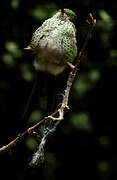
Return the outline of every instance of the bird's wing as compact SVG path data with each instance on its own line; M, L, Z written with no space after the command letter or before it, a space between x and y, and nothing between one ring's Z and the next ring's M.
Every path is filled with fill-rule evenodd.
M46 36L47 38L48 34L50 34L51 31L55 29L55 26L53 22L52 18L47 19L49 20L44 21L44 23L33 33L32 38L30 45L32 48L35 47L37 47L39 43L39 42L42 38Z

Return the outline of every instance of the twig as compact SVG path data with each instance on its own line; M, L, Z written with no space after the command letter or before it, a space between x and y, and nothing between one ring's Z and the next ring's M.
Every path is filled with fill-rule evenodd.
M57 118L53 118L55 117L49 116L54 120L62 120L64 119L64 115L67 109L68 110L69 108L68 103L70 91L73 84L73 82L76 76L77 70L78 72L78 68L81 58L81 57L83 54L85 50L89 40L91 38L93 29L96 23L96 19L93 18L92 14L89 14L89 16L87 20L86 20L89 25L90 25L89 28L85 41L81 50L79 53L77 58L76 58L77 60L74 67L71 71L68 78L67 84L64 95L61 107L60 108L58 111L59 113L59 117Z
M68 103L70 91L73 84L73 82L76 76L77 70L78 72L78 68L81 58L81 57L84 52L89 40L91 37L93 29L96 23L96 21L90 13L87 22L90 25L88 33L83 46L77 58L77 60L74 67L71 71L68 78L66 87L63 98L62 103L60 108L52 114L46 117L45 117L36 124L28 129L22 133L18 134L16 138L12 141L6 145L0 148L0 152L10 151L12 148L13 147L25 137L30 134L33 134L37 128L39 128L42 124L46 124L48 121L53 120L53 121L58 120L63 120L64 118L64 114L65 114L68 109L69 111Z
M30 127L25 131L22 133L18 134L16 138L12 141L6 145L1 147L0 150L0 154L1 152L10 151L12 147L14 147L17 143L21 141L21 139L22 139L28 135L33 134L34 134L36 129L40 127L42 125L46 123L51 120L52 120L49 116L47 117L45 117L36 124L35 125ZM52 114L50 115L53 116L57 114L59 112L56 111Z
M11 148L15 146L17 143L21 141L21 139L28 135L33 133L35 131L33 130L37 128L45 122L45 119L43 119L35 125L29 128L24 132L20 134L18 134L18 136L12 141L6 145L1 148L0 147L0 152L3 152L11 150Z

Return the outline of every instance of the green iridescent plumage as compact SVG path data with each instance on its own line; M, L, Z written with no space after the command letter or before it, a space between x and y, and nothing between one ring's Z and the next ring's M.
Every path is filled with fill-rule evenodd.
M73 23L76 18L76 16L74 12L68 9L64 9L64 13L60 10L52 17L46 20L33 34L32 39L30 45L34 54L35 54L35 59L34 63L35 67L37 70L46 71L54 75L56 75L62 72L66 67L66 62L73 62L75 58L77 55L76 36L76 29L74 23Z

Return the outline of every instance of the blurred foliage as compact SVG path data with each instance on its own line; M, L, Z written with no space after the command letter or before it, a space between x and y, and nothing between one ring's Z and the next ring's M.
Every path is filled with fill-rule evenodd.
M108 148L110 144L110 138L107 136L101 136L99 139L99 141L100 145L104 147L104 148Z
M33 172L24 170L28 160L34 151L40 139L42 130L41 128L39 134L40 136L27 137L23 142L16 147L10 155L9 154L1 155L1 177L7 178L8 173L9 174L9 178L17 180L32 179L37 179L37 177L45 180L49 179L53 180L62 178L67 179L67 175L71 179L75 178L80 179L88 178L90 179L109 180L117 178L117 155L116 144L117 140L116 127L116 98L117 90L116 86L117 80L117 46L116 48L117 37L116 2L112 1L108 2L104 0L100 1L85 0L76 2L67 0L63 2L30 0L12 0L10 1L6 0L1 3L1 10L2 14L0 27L1 31L0 62L0 112L1 116L0 135L0 144L1 146L7 143L15 137L20 132L28 126L35 124L38 120L42 118L45 113L46 97L42 89L45 81L43 76L40 74L40 84L39 91L40 97L37 98L28 121L22 118L23 113L34 82L36 75L33 65L33 55L28 52L24 52L23 48L27 46L30 42L31 37L36 28L41 25L44 20L50 17L59 9L63 6L74 10L78 17L78 22L76 23L77 31L78 48L81 49L83 43L87 32L87 25L84 26L88 13L90 12L97 18L97 23L91 39L86 50L86 53L82 59L79 69L78 76L75 81L72 90L69 102L70 108L70 112L65 116L65 120L62 121L55 134L52 135L48 140L46 147L46 159L45 166L40 167ZM57 90L63 90L62 83L66 78L60 76L59 84L60 88ZM50 107L53 100L49 100ZM112 150L112 140L114 143L114 147ZM114 166L111 165L114 161Z
M99 163L98 166L99 171L103 172L101 173L108 172L110 168L109 166L110 166L108 162L103 161Z
M32 72L30 67L29 64L22 64L20 68L21 70L21 74L23 79L27 81L31 81L34 80L34 73Z
M53 3L48 3L50 4L46 4L38 6L37 6L32 10L30 11L32 12L30 12L33 17L38 20L42 20L41 21L46 19L50 17L55 13L56 13L57 9L57 5Z
M35 139L34 137L28 137L26 140L26 145L29 149L34 150L36 149L34 148L36 148L38 144Z
M21 0L12 0L11 2L11 6L13 9L17 9L19 5L20 1Z
M91 123L90 123L88 114L85 112L81 112L77 114L74 113L70 119L71 124L74 128L83 130L87 131L91 131L92 129Z
M17 58L22 56L21 50L19 49L17 44L14 42L6 42L5 45L6 50L14 57Z
M97 70L92 70L87 73L82 73L84 74L80 75L80 78L76 80L74 87L75 91L75 96L79 95L79 96L83 97L87 92L91 90L91 88L93 88L99 79L100 77L100 72Z
M43 116L42 117L42 112L41 112L38 110L34 110L31 115L28 123L31 125L33 123L34 124L38 122Z

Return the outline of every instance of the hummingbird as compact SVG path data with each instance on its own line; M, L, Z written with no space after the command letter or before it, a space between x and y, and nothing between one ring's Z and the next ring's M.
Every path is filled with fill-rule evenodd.
M40 81L40 74L41 74L43 86L45 85L44 89L49 93L48 99L49 97L49 100L51 96L50 94L56 94L52 92L54 92L53 83L55 87L59 84L54 81L58 76L61 73L69 66L73 68L72 62L74 61L77 55L77 49L76 32L76 28L74 24L75 23L77 19L76 15L72 10L64 8L63 10L61 9L55 14L50 18L44 21L42 25L33 33L31 41L29 46L23 49L27 50L31 50L34 55L34 66L37 71L37 79L35 83L28 101L26 109L24 115L25 119L28 119L30 115L30 112L40 90L41 92L43 88L37 87L41 84L37 82L38 81ZM50 82L51 80L51 86L49 85L48 87L48 82ZM59 88L55 88L59 90L61 89ZM50 102L49 105L47 106L50 106Z
M61 9L55 14L50 18L44 21L42 25L33 33L31 41L29 46L24 49L31 50L35 57L34 58L34 66L36 70L47 72L51 74L56 76L57 75L64 71L64 69L68 66L73 67L72 63L76 57L77 55L77 49L76 32L76 28L74 24L77 18L75 13L71 10L66 8L65 9Z

